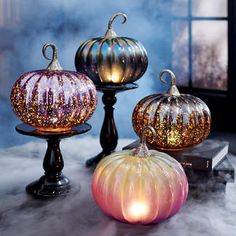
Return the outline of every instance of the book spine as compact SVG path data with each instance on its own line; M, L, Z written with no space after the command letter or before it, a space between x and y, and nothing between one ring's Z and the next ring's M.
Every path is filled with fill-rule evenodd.
M212 170L212 160L204 159L197 157L194 158L192 157L188 159L188 158L183 159L177 158L173 155L171 156L173 157L181 164L184 169L191 169L195 170L210 171Z

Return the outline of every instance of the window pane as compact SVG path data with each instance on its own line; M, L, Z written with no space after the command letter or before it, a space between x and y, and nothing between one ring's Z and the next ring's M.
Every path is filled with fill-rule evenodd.
M227 16L227 0L192 0L192 15L195 16L203 16L208 17L210 16L225 17Z
M188 69L189 65L188 54L189 53L188 46L188 25L187 21L176 21L172 23L172 36L173 40L172 49L172 68L177 78L177 85L186 86L190 85L189 84L189 74Z
M192 36L193 43L192 44L192 77L193 87L213 89L222 90L227 90L227 66L228 62L227 41L227 21L193 21Z
M172 15L175 16L187 16L188 14L188 0L173 0L171 1Z

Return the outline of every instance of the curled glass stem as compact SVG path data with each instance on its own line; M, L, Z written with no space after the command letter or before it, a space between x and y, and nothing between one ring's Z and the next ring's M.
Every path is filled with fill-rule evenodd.
M110 19L108 23L108 28L105 34L104 38L107 39L111 39L117 37L117 35L115 31L113 30L112 25L112 24L116 17L117 18L118 16L122 16L123 18L122 24L124 24L127 20L127 15L123 13L119 12L115 14L110 18Z
M176 85L176 77L174 73L170 70L169 69L165 69L161 71L159 77L159 78L161 81L162 82L165 84L166 84L166 80L163 78L163 74L167 73L168 74L170 75L171 79L171 86L167 93L167 94L171 95L175 95L176 96L180 95L180 94Z
M108 29L112 29L112 24L116 17L117 18L118 16L122 16L123 18L122 24L124 24L127 20L128 16L127 18L127 15L121 12L117 12L119 13L114 14L110 19L108 23Z
M152 135L152 139L151 143L152 142L154 141L156 137L156 133L155 129L151 126L147 126L143 128L142 134L140 140L140 145L135 149L133 153L135 156L144 157L150 156L150 154L147 146L146 143L147 132L151 131Z
M165 69L160 72L160 76L159 77L162 82L166 84L166 80L163 78L163 74L167 73L168 74L171 76L171 86L174 85L176 85L176 77L174 73L170 70L169 69Z
M141 140L141 144L146 144L147 132L150 131L151 131L152 135L152 139L151 143L152 142L154 141L156 137L156 133L155 129L151 126L148 126L144 127L144 128L142 132L141 138L140 142Z
M52 43L47 43L45 44L44 44L42 49L42 53L45 59L50 60L51 60L51 61L47 68L49 70L62 70L62 68L59 63L58 60L58 51L56 45ZM47 49L49 46L52 50L52 56L51 58L47 56Z

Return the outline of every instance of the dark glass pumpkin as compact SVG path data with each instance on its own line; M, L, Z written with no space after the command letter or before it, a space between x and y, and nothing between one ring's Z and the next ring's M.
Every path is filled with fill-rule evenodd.
M32 126L41 131L59 132L69 130L74 126L78 125L87 121L91 116L95 110L97 102L96 88L91 80L84 74L71 71L62 70L62 69L57 59L57 50L55 44L45 44L43 47L43 53L44 57L50 60L46 55L46 51L47 47L51 47L53 50L53 55L52 60L47 69L27 72L20 77L15 83L12 89L10 99L15 113L23 122Z
M135 107L132 118L133 127L138 136L140 137L145 126L150 125L155 128L157 134L156 138L152 143L148 137L147 142L157 149L170 150L180 150L197 144L203 141L210 133L211 121L211 116L210 111L206 104L200 99L194 96L187 94L180 94L176 85L176 78L172 71L168 70L163 70L160 75L160 80L165 83L165 81L161 76L166 73L170 74L172 79L169 91L165 94L153 94L142 99Z
M104 37L96 38L91 39L86 41L79 47L75 56L75 66L77 70L88 75L92 79L95 84L105 83L116 84L122 84L136 81L144 74L147 68L148 64L148 59L146 51L142 44L136 40L131 38L125 37L118 37L112 28L112 23L117 16L123 16L124 18L123 24L127 19L126 15L122 13L118 13L112 16L108 24L108 29Z

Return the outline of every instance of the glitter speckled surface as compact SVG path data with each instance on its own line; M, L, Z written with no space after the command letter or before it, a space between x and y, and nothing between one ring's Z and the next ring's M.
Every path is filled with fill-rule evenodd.
M16 82L12 89L11 96L11 102L15 112L22 121L42 131L65 131L76 125L86 122L91 116L95 110L97 102L96 89L91 80L83 74L64 70L51 71L47 70L40 70L29 72L21 76Z
M209 135L211 126L211 117L209 109L205 103L200 99L191 95L183 94L178 96L165 94L165 95L160 94L156 95L151 95L144 98L137 104L134 110L132 119L134 131L140 136L144 127L150 125L155 128L157 135L156 140L151 144L160 149L169 150L176 150L191 146L199 143L205 139ZM151 138L151 134L149 134L150 137L146 140L150 143Z

